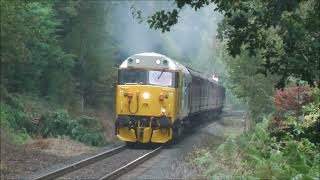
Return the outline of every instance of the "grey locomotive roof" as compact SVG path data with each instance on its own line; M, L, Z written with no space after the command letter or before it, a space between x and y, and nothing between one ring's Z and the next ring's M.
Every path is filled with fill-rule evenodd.
M121 64L119 68L121 69L126 68L140 68L159 69L164 69L176 71L178 70L183 71L187 73L189 73L186 67L174 60L164 55L152 52L148 52L144 53L141 53L135 54L129 57ZM160 65L156 63L157 60L160 61ZM138 58L139 63L135 62ZM131 62L129 61L131 58ZM168 63L163 63L166 62Z
M201 73L186 67L178 62L164 55L152 52L144 52L146 53L141 53L135 54L129 57L121 64L119 68L121 69L130 68L135 68L139 69L143 68L150 69L156 69L163 70L163 69L175 71L182 71L187 74L191 74L193 76L198 77L202 79L205 79L213 83L218 84L217 82L201 74ZM160 65L156 63L157 60L160 61ZM167 64L163 63L167 60ZM138 62L137 64L137 60L138 58Z

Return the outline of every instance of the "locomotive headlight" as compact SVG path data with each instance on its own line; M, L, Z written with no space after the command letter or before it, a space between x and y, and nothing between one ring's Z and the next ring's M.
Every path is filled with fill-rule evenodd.
M140 63L140 59L136 59L135 61L138 65Z
M144 92L142 96L143 96L144 99L149 99L150 97L150 93L148 92Z
M157 62L155 63L159 65L161 62L158 58L155 62Z
M163 128L161 130L162 135L163 134L167 133L167 129Z
M161 113L164 114L165 114L166 111L165 108L161 108Z

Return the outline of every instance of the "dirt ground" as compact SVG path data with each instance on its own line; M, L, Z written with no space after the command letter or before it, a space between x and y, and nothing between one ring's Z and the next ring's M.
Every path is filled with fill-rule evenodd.
M35 172L45 168L53 164L61 163L72 157L82 154L91 152L95 150L95 148L90 147L78 142L76 142L67 138L62 138L58 139L52 138L47 139L39 139L27 144L18 146L16 145L12 145L7 142L1 142L1 179L15 179L19 177L25 177L30 175Z

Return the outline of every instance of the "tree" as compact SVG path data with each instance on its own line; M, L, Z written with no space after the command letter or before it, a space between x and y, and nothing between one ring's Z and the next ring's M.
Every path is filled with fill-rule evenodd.
M110 18L111 9L111 5L101 1L81 1L78 7L78 14L68 22L70 27L68 31L64 32L64 43L63 45L66 51L76 56L76 64L73 73L76 83L77 83L76 90L80 97L81 109L83 109L85 105L100 105L111 99L113 92L113 80L116 75L115 69L113 69L114 59L117 48L112 42Z
M227 40L227 49L230 55L234 57L240 55L242 48L249 52L250 57L256 56L259 51L264 59L258 72L265 75L270 74L277 74L281 77L276 86L283 87L288 77L295 77L308 82L309 84L314 85L314 82L320 79L320 19L320 2L316 0L303 1L293 0L288 0L282 1L272 0L264 1L260 0L250 1L226 0L200 0L196 1L186 0L175 0L177 8L171 11L159 11L148 18L148 22L151 28L163 30L162 32L169 31L172 26L178 22L179 10L186 6L189 6L197 10L212 3L216 4L216 10L224 13L224 19L220 25L220 33L219 38ZM269 39L272 31L274 39Z
M251 119L257 122L261 121L264 115L273 112L274 108L273 102L274 86L279 78L275 75L271 75L265 76L262 74L258 74L256 73L259 68L263 62L262 54L258 53L256 57L250 57L248 50L242 49L240 55L234 58L228 55L225 50L226 46L223 42L219 46L219 57L225 63L226 69L226 76L225 85L238 99L247 104Z
M56 31L61 22L56 17L56 12L53 7L55 2L49 1L25 1L14 0L10 1L1 1L1 70L2 86L12 93L32 93L45 96L50 96L55 94L55 92L61 91L61 87L72 86L71 79L65 77L70 77L70 70L73 65L73 58L69 54L65 53L59 45L59 41L56 36ZM54 66L57 73L51 73Z

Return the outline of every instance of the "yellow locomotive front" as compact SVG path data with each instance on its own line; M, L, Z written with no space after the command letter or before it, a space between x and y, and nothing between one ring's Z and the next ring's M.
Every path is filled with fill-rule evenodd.
M165 143L172 139L173 133L172 125L176 121L179 108L179 72L177 69L171 68L170 62L160 55L153 53L145 53L141 54L137 54L130 57L119 66L118 83L116 90L116 116L115 129L117 137L121 140L127 142L136 142L147 143L151 142L156 143Z

